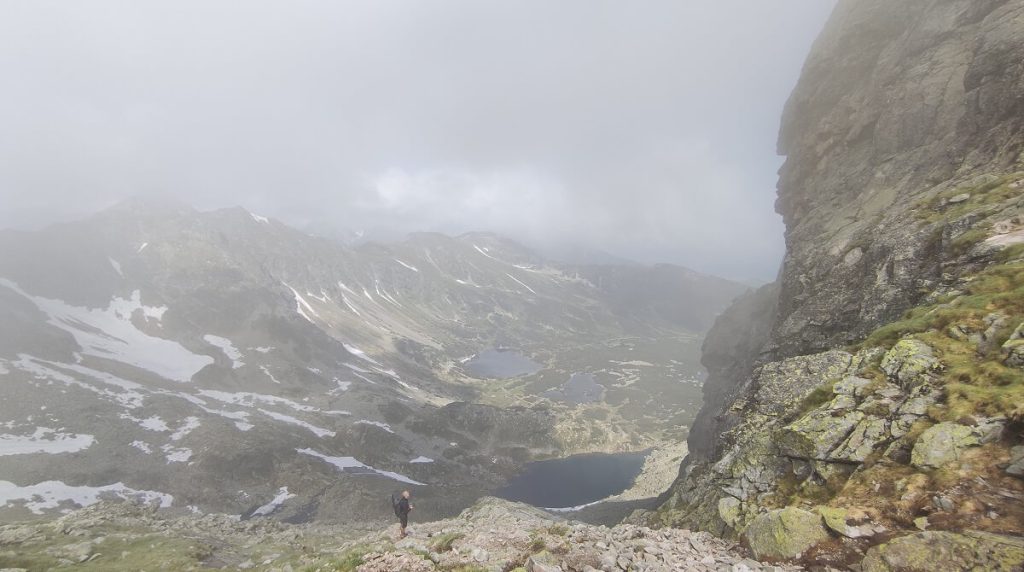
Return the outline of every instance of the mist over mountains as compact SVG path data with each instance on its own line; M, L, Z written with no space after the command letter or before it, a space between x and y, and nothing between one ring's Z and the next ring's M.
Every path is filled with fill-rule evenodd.
M8 511L44 511L95 495L146 496L174 505L246 515L277 498L284 518L343 518L361 511L380 511L379 494L402 483L423 485L435 514L450 514L501 482L529 460L575 452L637 450L663 441L697 413L701 372L697 357L702 331L745 286L671 266L555 264L522 245L493 234L417 234L400 243L347 245L301 232L240 208L201 212L179 203L132 200L83 220L34 232L0 231L0 351L5 427L0 452L19 456L0 471ZM527 374L506 379L482 378L470 369L472 357L493 348L513 350L538 365ZM593 377L585 401L573 402L572 375L581 372Z

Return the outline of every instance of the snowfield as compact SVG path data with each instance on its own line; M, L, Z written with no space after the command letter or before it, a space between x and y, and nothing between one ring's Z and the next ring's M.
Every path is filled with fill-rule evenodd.
M0 456L5 456L27 454L55 454L77 452L89 448L95 441L94 436L90 435L65 433L44 427L37 427L32 435L22 435L0 434Z
M33 302L37 308L45 314L49 323L71 334L80 347L83 354L119 361L157 374L172 381L187 382L200 370L214 362L212 357L195 354L176 342L148 335L136 327L132 320L138 312L143 319L160 319L167 308L144 306L141 302L141 293L136 289L130 299L114 297L106 308L87 308L70 305L62 301L33 296L24 291L16 284L6 279L0 279L0 284L12 290Z
M35 514L42 514L46 510L58 508L65 503L70 503L79 507L85 507L97 503L105 497L112 497L126 500L133 499L146 503L159 502L160 508L169 508L173 502L173 495L151 491L141 491L130 488L119 482L114 484L98 487L68 485L60 481L47 481L32 485L20 487L10 482L0 480L0 506L7 506L18 501Z
M297 452L318 458L329 464L334 466L344 472L355 474L370 474L384 477L401 482L416 485L426 485L398 473L376 469L359 461L353 457L336 457L325 455L314 450L308 449L297 449Z

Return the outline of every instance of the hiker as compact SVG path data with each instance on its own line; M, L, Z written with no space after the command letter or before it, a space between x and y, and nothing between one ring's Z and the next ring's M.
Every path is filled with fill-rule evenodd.
M392 495L392 502L394 511L400 522L400 538L405 538L407 535L406 530L408 523L408 515L415 507L409 503L411 494L409 490L404 490L397 500Z

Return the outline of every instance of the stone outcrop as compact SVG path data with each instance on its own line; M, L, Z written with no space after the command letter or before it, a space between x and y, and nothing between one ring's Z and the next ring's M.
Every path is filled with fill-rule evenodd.
M1010 572L1024 568L1024 539L980 532L969 532L962 534L943 532L923 532L913 535L905 536L871 549L862 563L863 572L896 572L908 570L927 570L937 572L958 572L964 570L983 570L995 572Z
M792 507L764 513L756 518L745 531L745 538L756 558L785 559L799 557L804 551L829 538L820 515Z
M1024 142L1024 46L1020 32L1024 24L1021 1L1013 0L930 0L912 3L883 0L842 0L814 46L784 113L778 150L788 158L780 173L777 209L786 222L787 252L781 274L778 316L769 346L774 356L809 353L855 341L916 304L945 278L945 243L978 221L951 221L951 229L937 229L916 224L921 201L945 190L979 188L991 174L1018 171ZM1010 218L1013 213L993 214L992 222Z
M777 209L785 220L787 251L777 283L738 301L713 327L704 346L704 363L709 371L703 408L688 440L691 454L664 505L650 520L665 525L692 527L755 543L784 510L797 509L811 528L825 530L832 550L779 550L792 557L798 551L815 564L842 565L885 537L894 548L902 534L983 527L986 531L1024 533L1024 491L1014 475L1020 472L1020 428L1024 357L1024 270L1024 53L1024 0L930 0L912 3L883 0L841 0L811 54L785 112L779 146L788 159L780 172Z

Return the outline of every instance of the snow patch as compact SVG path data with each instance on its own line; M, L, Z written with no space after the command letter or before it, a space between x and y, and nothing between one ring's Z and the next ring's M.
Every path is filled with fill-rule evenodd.
M153 416L149 418L140 420L124 414L122 417L130 419L137 422L142 427L148 430L158 432L165 432L170 430L169 426L158 416Z
M261 347L249 348L259 353L266 354L276 349L277 348L270 346L266 346L268 347Z
M32 435L22 435L0 434L0 456L43 453L48 454L70 453L81 451L90 447L96 441L92 435L66 433L43 427L37 427Z
M269 219L266 217L255 214L250 212L251 213L249 213L253 220L259 223L263 223L265 224L269 223Z
M135 499L147 504L158 501L161 508L171 507L174 497L168 494L151 491L142 491L129 488L120 482L100 487L72 486L59 481L47 481L32 485L21 487L7 481L0 481L0 506L7 506L16 501L22 501L23 505L35 514L43 514L44 510L55 509L68 502L81 507L91 506L106 497L116 497L126 500Z
M319 410L314 407L300 404L290 400L272 395L244 392L232 393L213 390L200 390L199 395L206 397L225 403L247 407L256 407L257 403L276 405L282 405L301 412L315 412Z
M187 462L192 456L192 450L187 448L176 448L169 444L161 447L161 449L164 453L168 464L182 462Z
M149 244L148 242L143 242L138 248L136 252L138 254L142 252L147 248Z
M410 463L415 464L423 464L434 463L433 459L423 456L419 456L409 461Z
M280 385L281 383L282 382L277 379L276 379L266 366L260 366L260 368L271 380L273 382Z
M274 512L287 500L296 496L296 495L289 493L288 487L281 487L275 497L271 501L255 510L252 514L252 516L268 516Z
M153 453L151 446L146 442L139 440L131 442L131 446L139 450L148 455Z
M370 425L378 427L390 433L395 433L389 424L381 422L375 421L364 420L360 420L355 422L355 424Z
M169 438L173 441L179 441L201 425L198 417L187 417L182 424Z
M352 345L343 343L344 349L356 357L379 366L382 365L372 358L368 356L365 352L356 347ZM364 373L370 373L365 371L364 371Z
M23 354L19 354L19 359L11 365L30 374L36 379L62 383L69 386L79 387L108 398L125 408L132 409L141 407L144 397L138 390L144 389L139 384L121 379L109 374L97 371L75 364L67 364L48 362ZM93 386L54 369L54 367L59 367L73 371L125 390L118 392Z
M225 338L208 334L202 337L206 342L220 349L233 362L232 369L237 369L244 366L244 362L240 361L242 354L234 345L231 341Z
M506 276L507 276L519 284L524 287L529 291L537 296L537 292L527 285L521 281L510 274L506 272Z
M332 465L344 472L355 474L370 474L384 477L401 482L416 485L426 485L398 473L387 471L379 470L365 464L352 457L336 457L325 455L314 450L306 448L307 449L295 449L299 453L315 457L320 459L327 463Z
M397 259L395 259L395 261L404 267L410 270L415 272L419 272L419 270L415 267L401 260Z
M260 412L276 420L286 423L299 426L307 429L319 437L336 437L336 432L321 428L293 417L286 415L263 409L259 409Z
M309 314L319 317L318 313L313 308L297 291L286 283L283 284L292 291L296 302L296 309L298 314L311 323L315 323L315 321L311 318Z
M108 257L108 260L112 266L119 276L124 277L124 275L120 263L114 259Z
M130 299L114 297L107 308L86 308L69 305L62 301L32 296L19 288L14 282L0 278L0 284L31 300L37 308L47 315L49 323L70 333L81 348L83 354L119 361L153 372L167 379L187 383L198 371L213 362L212 357L194 354L176 342L148 335L137 328L132 322L132 315L139 310L147 317L161 317L166 308L147 307L142 304L139 290L135 290Z

